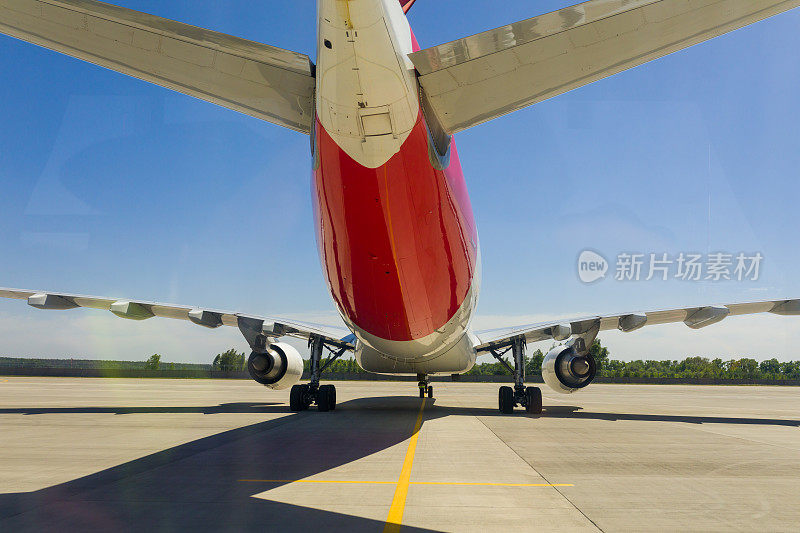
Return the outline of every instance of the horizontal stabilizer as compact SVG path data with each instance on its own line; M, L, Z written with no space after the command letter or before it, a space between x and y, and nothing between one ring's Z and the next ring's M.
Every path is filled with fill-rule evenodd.
M420 83L438 121L447 133L451 134L661 57L796 7L800 4L800 0L593 0L411 54L411 59L420 76Z
M310 133L315 83L312 65L308 56L139 12L91 0L0 0L0 32L86 61L304 133Z

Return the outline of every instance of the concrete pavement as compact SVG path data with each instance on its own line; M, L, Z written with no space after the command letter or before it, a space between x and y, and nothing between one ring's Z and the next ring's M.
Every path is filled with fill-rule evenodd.
M420 404L414 382L336 382L339 405L334 413L288 413L288 393L237 380L95 379L0 377L0 530L126 529L272 530L397 531L387 519L399 516L403 531L469 531L518 530L571 531L744 530L795 531L800 520L800 388L774 387L595 385L575 395L563 396L544 389L545 414L502 416L497 412L497 384L434 383L436 399Z

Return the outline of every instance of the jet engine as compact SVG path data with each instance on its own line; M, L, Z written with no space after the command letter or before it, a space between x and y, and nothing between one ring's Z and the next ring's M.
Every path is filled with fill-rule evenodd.
M247 362L247 369L250 375L255 381L272 389L280 390L289 388L300 380L303 370L303 359L295 348L286 343L274 343L268 345L265 352L251 352Z
M588 385L594 378L596 374L596 364L591 354L579 355L573 346L558 346L549 351L542 362L542 374L544 382L555 391L563 393L572 393Z

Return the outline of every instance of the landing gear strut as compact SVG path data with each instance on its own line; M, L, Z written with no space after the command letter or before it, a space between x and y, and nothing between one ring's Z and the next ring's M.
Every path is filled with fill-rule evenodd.
M512 372L514 379L514 387L502 386L499 391L499 410L505 414L513 414L514 407L518 405L525 407L526 412L536 414L542 414L542 399L541 390L537 387L525 387L525 370L524 361L525 341L523 336L513 339L511 345L504 351L491 350L492 355ZM513 353L514 367L512 368L501 356L509 351Z
M329 367L331 363L345 353L346 348L341 348L336 352L328 346L323 338L318 336L310 336L309 345L311 353L310 362L310 383L294 385L290 392L290 411L301 411L307 409L312 404L316 404L320 412L336 410L336 390L334 385L320 385L320 374ZM328 349L331 354L321 365L323 349Z
M428 398L433 398L433 388L431 384L430 386L427 374L417 374L419 390L419 397L423 398L427 395Z

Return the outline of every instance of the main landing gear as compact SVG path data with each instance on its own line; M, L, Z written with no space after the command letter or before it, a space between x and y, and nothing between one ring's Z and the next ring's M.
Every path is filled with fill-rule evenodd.
M428 384L429 382L427 374L421 374L417 374L419 390L419 397L422 398L428 397L429 398L433 398L433 386Z
M533 414L542 414L542 398L541 389L537 387L526 387L524 383L525 379L524 357L525 341L523 337L516 337L507 349L502 352L491 350L491 354L510 370L514 377L514 387L502 386L499 390L499 410L505 414L512 414L515 406L519 405L525 407L526 412ZM501 357L510 350L512 352L514 363L513 368Z
M310 405L316 404L319 411L325 412L335 410L336 404L336 390L334 385L320 385L320 375L332 362L340 357L347 349L341 348L335 352L329 347L321 337L313 336L309 339L309 346L311 350L310 368L310 383L294 385L290 391L290 411L302 411L308 409ZM325 347L330 351L331 355L321 366L322 354Z

